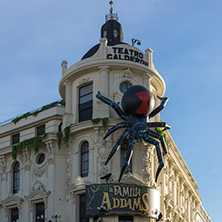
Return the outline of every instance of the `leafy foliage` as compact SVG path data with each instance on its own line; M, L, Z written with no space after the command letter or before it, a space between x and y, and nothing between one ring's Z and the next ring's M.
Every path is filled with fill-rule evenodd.
M12 148L12 157L15 161L17 159L17 155L18 151L20 151L25 148L31 149L29 148L34 148L35 152L36 155L39 152L40 146L42 142L46 137L46 134L42 135L44 136L37 136L23 141L18 143L18 144L13 145Z
M100 122L101 121L102 121L102 125L105 132L107 129L109 118L107 117L104 118L95 118L90 121L94 124L92 125L94 125Z
M41 112L59 105L61 106L65 106L65 101L63 100L59 100L61 101L57 101L44 106L40 109L33 112L27 112L20 116L18 116L11 121L15 124L21 120L21 119L26 118L30 116L34 116L35 117Z

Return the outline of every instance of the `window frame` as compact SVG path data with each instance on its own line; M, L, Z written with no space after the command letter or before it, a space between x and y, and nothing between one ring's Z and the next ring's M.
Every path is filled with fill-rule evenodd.
M17 161L16 161L13 166L13 176L12 180L13 178L12 185L12 190L13 194L15 194L19 192L20 188L20 163Z
M45 130L46 130L45 124L43 124L36 127L36 136L41 136L45 134Z
M90 83L83 85L78 88L79 89L78 108L79 122L81 122L92 119L93 111L93 84L91 81ZM82 90L87 87L89 87L90 85L91 87L90 91L83 94L81 94L81 90ZM88 100L85 102L81 102L82 99L87 97L90 96L91 98L91 100L86 99Z
M87 177L89 173L89 142L87 141L85 141L81 144L80 149L80 173L81 177ZM86 146L88 147L86 148L88 149L84 150Z
M86 217L86 194L84 193L82 194L80 194L79 197L79 219L78 217L79 221L80 222L89 222L89 217ZM83 212L82 210L83 208Z
M44 221L45 217L45 203L43 202L37 202L39 203L35 203L35 220L36 222L40 221ZM39 206L43 206L43 210L38 210L37 207ZM43 216L42 220L38 220L40 219L36 217L38 217L41 216L39 217Z
M13 134L11 137L11 145L14 145L19 143L20 141L20 133L15 133L17 134Z
M19 220L19 211L18 207L12 207L14 208L10 208L10 220L11 222L15 222L15 221ZM16 212L18 214L13 215L13 212Z

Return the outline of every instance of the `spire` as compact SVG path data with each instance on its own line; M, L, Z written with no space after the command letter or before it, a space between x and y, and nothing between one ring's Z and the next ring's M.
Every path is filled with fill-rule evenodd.
M118 16L116 12L115 14L112 6L114 3L112 0L109 2L110 6L110 10L109 11L110 13L105 16L106 20L107 21L113 19L118 21Z

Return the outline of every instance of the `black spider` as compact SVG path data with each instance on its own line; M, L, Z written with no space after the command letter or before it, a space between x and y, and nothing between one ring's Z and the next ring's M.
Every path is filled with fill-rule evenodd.
M164 97L165 98L158 97L161 101L159 106L153 110L154 106L154 99L152 93L144 87L139 85L135 85L128 89L124 94L122 100L122 105L123 111L119 106L119 105L98 93L96 96L100 100L113 108L120 118L124 120L125 122L118 123L107 132L103 139L105 139L111 134L115 131L121 128L126 128L116 143L109 155L106 161L105 165L107 164L117 150L118 150L124 139L128 137L129 141L129 145L127 151L125 160L118 181L120 182L121 179L130 162L133 152L133 150L135 143L134 139L138 142L144 141L154 145L156 149L159 165L158 169L157 169L155 181L157 181L160 172L164 166L163 158L160 147L160 142L163 150L163 156L167 154L167 150L165 141L162 135L152 131L150 128L157 127L163 127L165 131L171 127L164 122L148 122L148 119L152 118L157 114L164 108L168 98ZM159 141L155 140L158 139Z

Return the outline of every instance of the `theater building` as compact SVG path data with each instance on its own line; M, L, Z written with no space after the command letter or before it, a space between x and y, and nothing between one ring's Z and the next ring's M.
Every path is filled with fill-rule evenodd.
M62 62L62 73L59 85L59 90L61 97L65 102L56 102L42 108L1 124L0 133L0 222L7 222L17 221L26 222L49 221L78 222L94 221L115 222L130 221L139 222L157 221L158 217L161 221L186 222L211 222L210 217L202 206L197 184L169 132L165 130L168 152L164 157L165 165L159 176L157 183L155 183L155 175L158 163L155 147L147 142L135 143L134 152L129 166L119 183L118 180L121 167L124 161L128 145L127 138L122 144L109 163L105 165L106 158L125 129L118 129L106 139L102 139L109 128L122 121L113 109L95 97L98 91L103 95L121 106L121 99L126 90L134 85L143 85L154 94L156 108L160 103L158 96L163 98L165 91L165 81L153 65L153 51L149 48L143 52L135 46L136 40L129 44L124 42L122 27L113 11L111 3L110 13L106 16L106 21L101 30L101 37L98 44L92 47L77 63L68 65L67 61ZM162 121L159 113L150 121L155 122Z

